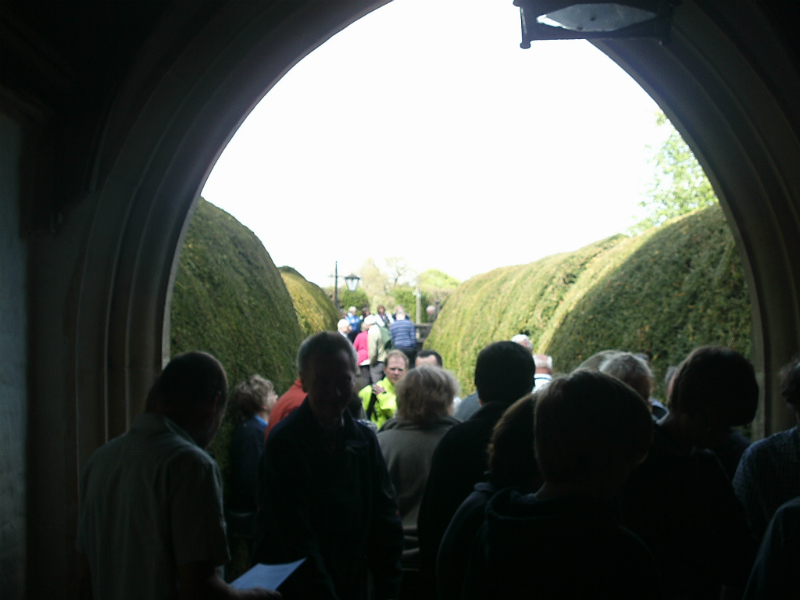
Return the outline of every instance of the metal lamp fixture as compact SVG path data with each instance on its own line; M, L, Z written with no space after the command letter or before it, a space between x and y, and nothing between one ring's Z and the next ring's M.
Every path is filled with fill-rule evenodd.
M514 0L514 4L520 8L522 31L522 48L530 48L532 40L637 38L650 37L659 39L662 43L669 42L671 19L674 10L681 0L619 0L603 2L581 2L574 0Z
M352 273L344 278L347 288L351 292L355 292L358 288L360 277Z

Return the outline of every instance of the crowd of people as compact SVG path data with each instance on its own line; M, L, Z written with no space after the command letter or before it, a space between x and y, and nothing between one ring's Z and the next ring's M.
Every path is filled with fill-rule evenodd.
M231 399L243 416L231 439L229 496L223 501L220 469L204 450L215 436L226 405L227 384L223 367L209 354L191 353L173 358L149 393L146 412L135 420L130 431L94 452L82 473L78 539L81 581L87 598L280 597L274 590L233 590L214 571L228 559L227 535L248 539L252 563L280 564L306 559L279 589L287 599L482 599L486 598L767 599L800 598L800 433L796 427L751 444L739 429L754 420L760 391L752 364L738 352L715 346L697 348L666 375L666 404L653 398L654 374L646 355L610 350L595 354L570 373L554 375L552 357L536 353L527 334L487 345L476 357L473 393L461 400L459 385L435 350L417 350L413 325L402 308L359 316L352 306L334 332L321 332L303 341L297 356L298 379L279 400L270 382L257 374L236 386ZM780 373L783 395L800 422L800 361L794 361Z

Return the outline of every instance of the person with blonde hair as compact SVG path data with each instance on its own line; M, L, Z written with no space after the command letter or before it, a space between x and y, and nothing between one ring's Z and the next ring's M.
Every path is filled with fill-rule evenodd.
M400 515L403 521L405 544L403 563L405 567L416 567L418 562L417 516L430 470L433 453L440 440L450 428L459 423L452 415L453 398L459 391L458 383L451 373L439 367L423 365L408 372L397 384L397 415L386 423L378 434L378 440L386 462L390 477L395 487Z

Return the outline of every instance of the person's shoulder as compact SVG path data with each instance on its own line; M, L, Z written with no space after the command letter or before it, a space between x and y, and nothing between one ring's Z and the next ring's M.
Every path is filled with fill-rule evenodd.
M308 425L303 404L301 405L282 418L279 422L274 425L266 439L265 449L289 443L290 444L294 443L298 438L302 437L304 432L308 429Z
M779 447L790 445L794 445L793 442L800 440L800 434L798 434L798 428L796 426L788 430L777 432L767 437L752 443L745 452L750 455L757 455L763 453L768 453Z

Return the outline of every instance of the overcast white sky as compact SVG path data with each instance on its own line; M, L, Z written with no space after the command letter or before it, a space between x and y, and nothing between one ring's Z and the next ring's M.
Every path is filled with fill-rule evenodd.
M367 257L403 256L418 271L436 267L462 280L500 266L527 263L552 253L573 250L628 228L651 175L645 145L658 145L665 135L654 126L655 103L625 72L599 51L584 41L536 42L529 51L520 49L519 13L509 0L396 0L345 29L299 63L266 95L230 142L207 181L202 195L256 232L278 266L289 264L318 285L330 285L335 259L342 275L358 269Z

